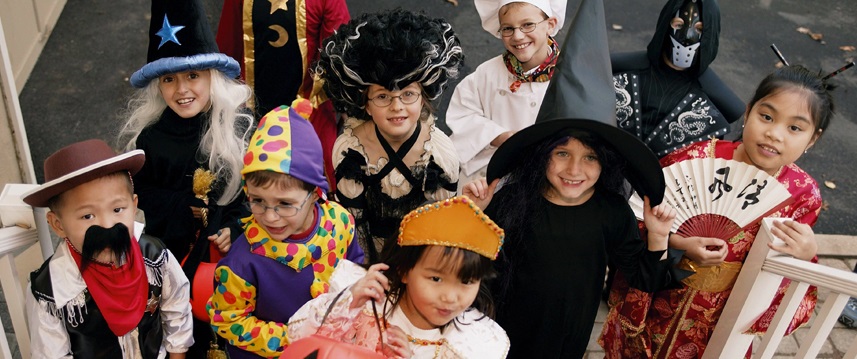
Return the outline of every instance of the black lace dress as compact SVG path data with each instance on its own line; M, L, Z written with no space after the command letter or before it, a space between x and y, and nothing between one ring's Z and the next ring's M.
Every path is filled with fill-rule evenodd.
M370 163L363 145L353 132L354 127L346 127L344 133L338 137L334 147L333 155L337 185L336 199L354 215L357 225L359 241L369 263L376 263L386 242L395 243L401 219L412 210L425 203L450 198L455 195L459 171L459 159L449 138L433 124L432 120L420 123L412 136L396 152L377 134L386 153L375 163ZM402 160L409 151L422 151L421 155L414 165L408 167ZM419 144L420 131L430 131L428 139Z

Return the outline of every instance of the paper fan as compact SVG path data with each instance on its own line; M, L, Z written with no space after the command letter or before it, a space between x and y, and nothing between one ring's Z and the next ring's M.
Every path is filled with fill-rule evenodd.
M741 162L716 158L702 158L685 160L663 168L666 185L664 201L676 209L677 215L671 231L685 237L696 236L729 239L740 233L742 229L764 217L781 209L793 201L790 192L774 177L754 166ZM638 218L642 219L643 201L636 194L629 199L629 204Z

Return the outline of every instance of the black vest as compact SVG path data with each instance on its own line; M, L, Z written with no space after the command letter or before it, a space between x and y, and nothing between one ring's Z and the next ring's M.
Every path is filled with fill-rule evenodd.
M88 290L84 290L84 303L83 307L70 303L57 309L54 299L49 263L50 258L37 270L30 274L32 292L40 304L46 304L50 313L64 322L69 338L73 358L87 358L122 359L122 354L118 339L111 330ZM154 278L149 278L149 298L160 298L162 289L163 278L161 270L166 264L169 253L163 243L155 237L143 234L139 242L147 273L153 273ZM137 327L139 335L138 341L144 358L157 358L162 343L163 333L160 317L160 301L152 313L147 309Z

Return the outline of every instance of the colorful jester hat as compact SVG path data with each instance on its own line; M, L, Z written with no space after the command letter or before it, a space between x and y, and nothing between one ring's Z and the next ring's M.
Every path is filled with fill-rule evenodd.
M287 174L304 182L319 187L325 194L329 189L328 183L324 175L321 143L308 119L312 111L311 101L304 99L297 99L289 106L282 105L268 113L260 120L257 128L250 140L249 146L244 158L244 166L241 172L243 178L248 173L258 171L269 171Z
M146 87L152 80L164 75L194 70L217 69L232 79L240 74L240 67L236 60L224 54L220 53L209 25L201 0L152 0L147 63L130 77L130 82L133 87L140 88Z
M492 260L496 259L504 240L505 235L503 230L466 196L458 196L423 206L414 210L404 217L400 226L398 241L399 246L434 245L467 249Z

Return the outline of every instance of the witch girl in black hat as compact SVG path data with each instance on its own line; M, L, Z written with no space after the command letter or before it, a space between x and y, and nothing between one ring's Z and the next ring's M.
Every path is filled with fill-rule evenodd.
M507 237L498 262L499 279L493 294L497 303L497 321L508 333L511 343L510 358L581 358L585 351L599 304L608 258L624 273L635 287L648 291L658 289L667 279L667 237L675 215L671 207L661 204L664 188L664 179L656 157L643 143L615 126L614 107L603 8L601 0L582 0L535 124L518 132L500 146L488 165L488 178L465 185L464 191L506 231ZM635 217L622 194L625 179L646 198L645 224L648 228L648 246L640 237ZM502 188L494 194L501 177L503 182Z
M219 254L228 252L233 240L243 232L239 219L250 214L244 208L240 173L253 119L243 106L252 94L250 88L235 80L241 69L235 60L219 52L203 10L202 2L198 0L152 0L147 63L130 77L131 85L138 89L128 103L126 122L122 128L119 141L127 149L144 149L147 155L145 165L134 177L135 193L139 195L139 207L145 212L146 233L160 237L183 266L192 283L200 262L216 262ZM197 319L198 342L207 343L211 336L204 304L211 293L197 295L193 284L192 296L206 297L194 301L194 314ZM214 282L209 277L205 284Z

